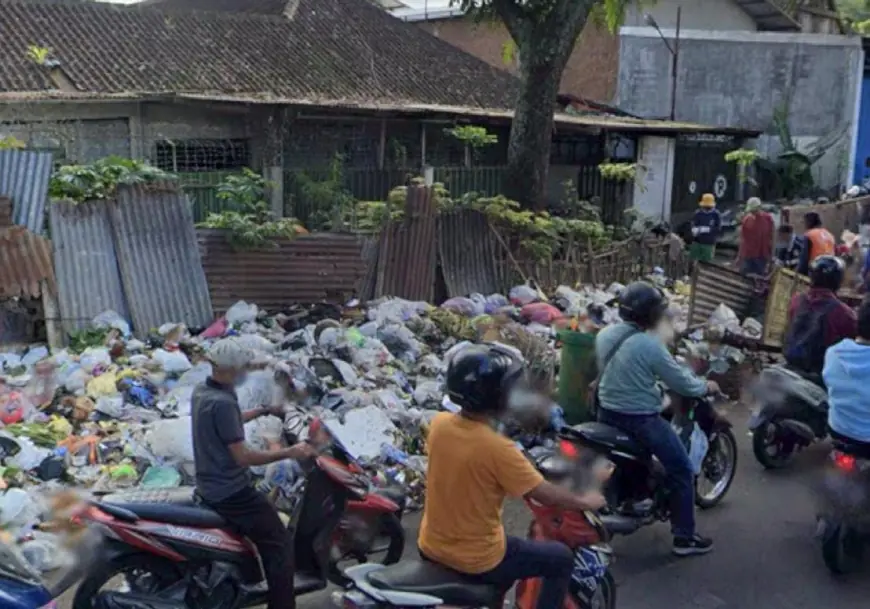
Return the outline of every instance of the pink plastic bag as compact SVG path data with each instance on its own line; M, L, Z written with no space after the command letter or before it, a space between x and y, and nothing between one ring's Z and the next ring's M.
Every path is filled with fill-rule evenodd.
M228 323L225 317L221 317L221 318L212 323L211 325L202 332L200 336L203 338L219 338L225 335L228 328Z
M563 317L562 312L554 306L547 303L542 303L541 302L528 304L522 307L521 312L522 317L531 322L547 325L551 325L554 321Z

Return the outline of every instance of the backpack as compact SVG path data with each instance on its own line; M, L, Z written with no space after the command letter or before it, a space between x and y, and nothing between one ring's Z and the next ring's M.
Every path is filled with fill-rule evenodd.
M813 309L808 297L804 295L798 311L788 329L785 342L784 356L789 365L806 372L815 373L820 373L823 367L825 351L828 345L826 344L827 316L840 303L835 298L818 309Z

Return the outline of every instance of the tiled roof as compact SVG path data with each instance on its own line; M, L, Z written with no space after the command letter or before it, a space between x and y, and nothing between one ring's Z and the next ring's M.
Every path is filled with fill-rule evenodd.
M257 14L247 11L279 8L284 0L183 0L142 7L121 7L107 4L49 5L13 0L0 1L0 92L62 92L106 95L180 93L226 95L238 99L296 101L300 103L334 102L380 102L508 109L513 103L516 82L511 76L395 18L367 0L292 0L280 13ZM53 62L40 66L27 56L30 46L48 48L60 67L52 71ZM202 5L233 7L235 12L208 12L183 9Z

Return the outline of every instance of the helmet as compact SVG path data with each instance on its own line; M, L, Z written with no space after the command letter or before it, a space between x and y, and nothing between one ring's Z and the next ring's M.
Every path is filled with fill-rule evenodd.
M813 287L828 289L836 292L840 288L843 280L845 269L845 264L840 258L829 255L826 255L817 257L811 264L809 273L811 281Z
M624 288L618 299L620 317L625 321L636 324L642 328L652 328L658 323L668 306L668 302L661 290L649 283L642 281L638 281L630 284Z
M446 390L451 401L469 413L486 414L496 414L506 407L511 388L522 375L524 368L521 360L507 349L496 345L485 344L470 346L458 352L450 361L446 375Z

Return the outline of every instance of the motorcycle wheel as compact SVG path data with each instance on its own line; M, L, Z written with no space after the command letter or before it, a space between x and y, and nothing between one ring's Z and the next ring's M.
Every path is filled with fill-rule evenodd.
M599 584L599 586L588 605L578 602L578 609L615 609L617 598L617 590L616 583L610 571L608 570Z
M775 422L768 422L764 426L754 430L752 442L753 452L758 462L766 469L781 469L790 464L795 455L795 444L778 442L776 436L777 426Z
M152 579L149 585L135 591L147 594L153 594L164 590L181 579L182 573L172 562L145 554L128 554L102 564L95 566L77 588L72 605L72 609L94 609L94 598L112 579L137 573L137 578L150 575Z
M849 527L837 522L825 521L822 536L822 554L825 564L831 573L838 575L843 575L853 572L860 567L863 562L863 546L862 541L856 532Z
M327 571L327 578L331 583L345 588L350 582L344 575L339 563L349 558L359 564L369 562L369 555L386 550L383 560L378 562L384 565L391 565L399 562L403 555L405 543L405 536L400 517L396 514L383 514L379 520L379 532L375 537L369 550L365 556L345 556L336 560L330 559ZM387 543L380 543L385 539Z
M709 509L719 504L728 492L736 474L738 455L737 441L731 429L725 429L717 434L715 442L711 444L710 449L704 459L700 476L696 480L695 504L702 509ZM698 480L702 477L713 482L713 487L710 492L703 494L698 491ZM708 473L716 479L708 478Z

